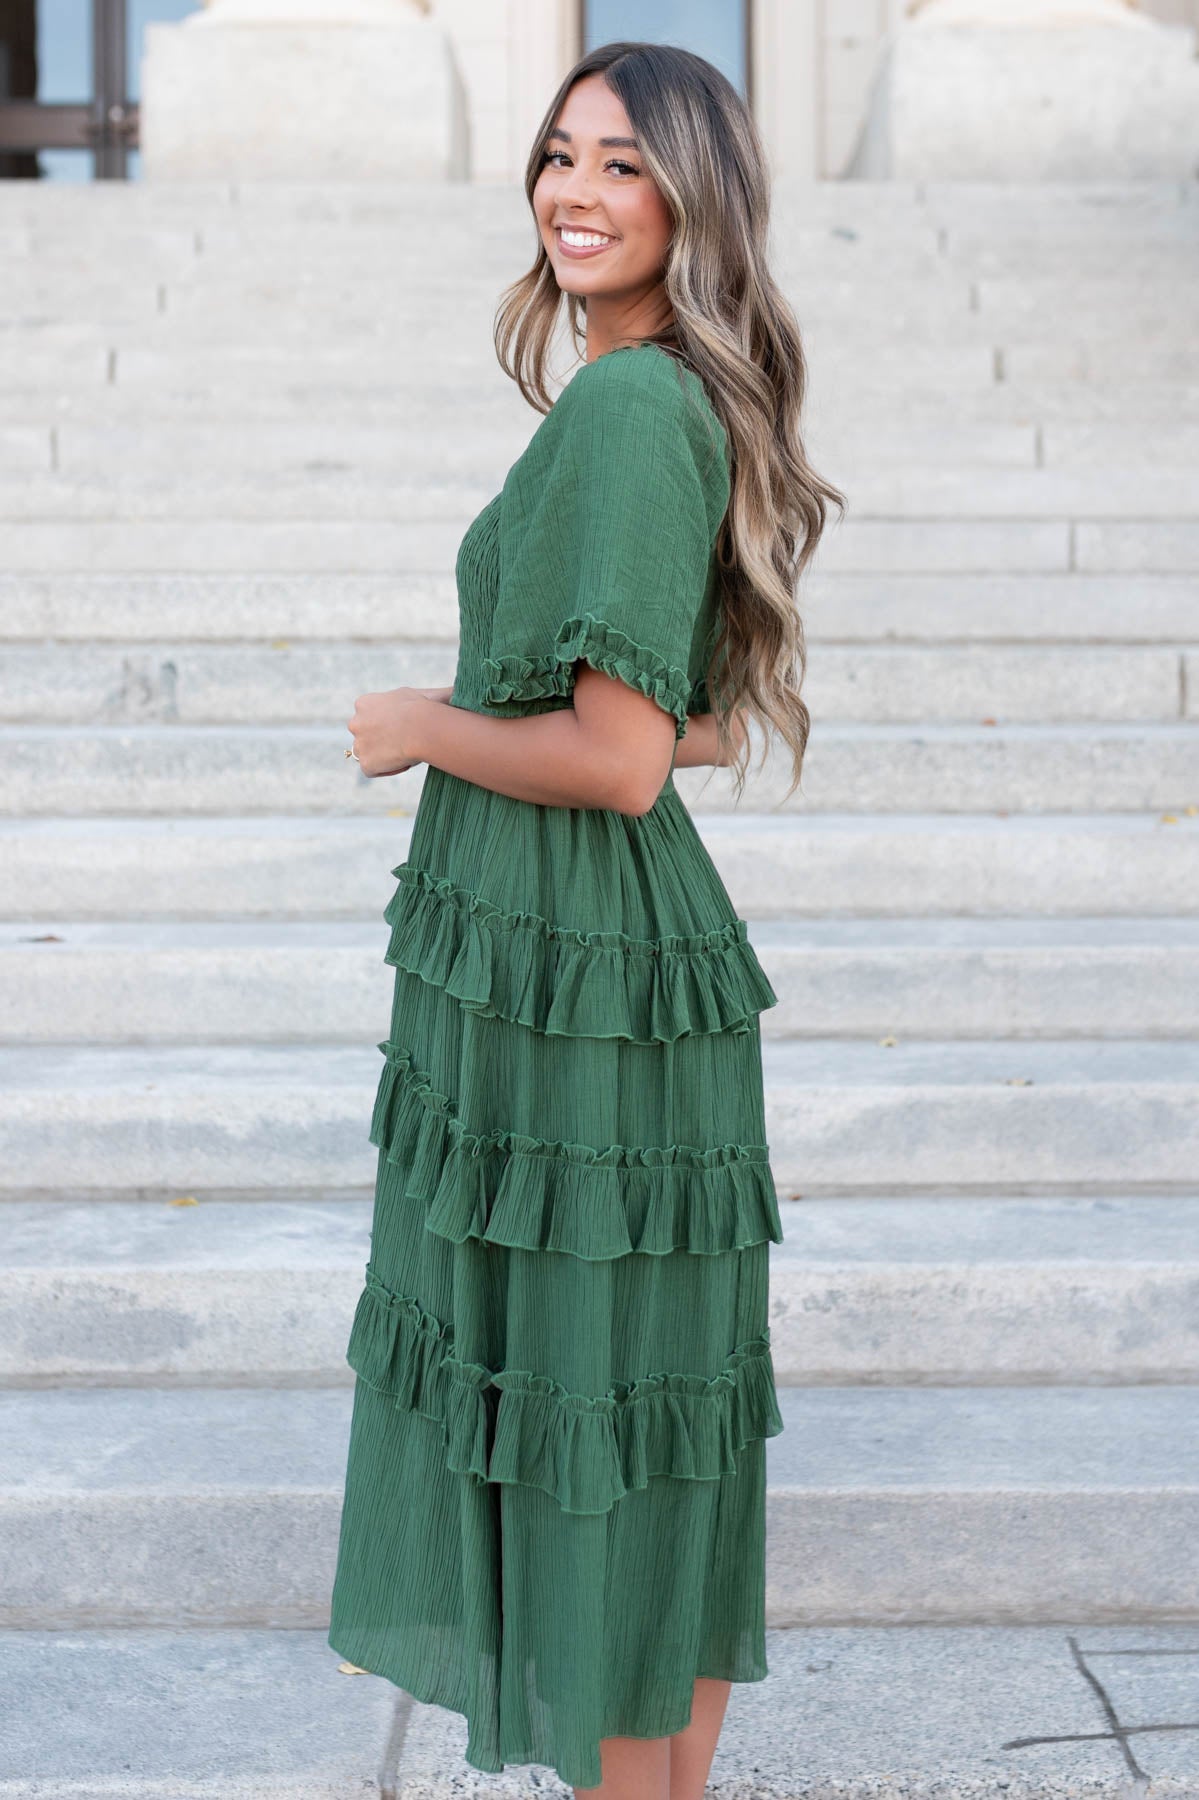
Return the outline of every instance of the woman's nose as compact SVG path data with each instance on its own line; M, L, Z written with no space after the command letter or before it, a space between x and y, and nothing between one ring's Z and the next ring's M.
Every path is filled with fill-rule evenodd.
M567 172L567 179L559 185L557 197L560 204L588 207L593 203L591 178L577 167Z

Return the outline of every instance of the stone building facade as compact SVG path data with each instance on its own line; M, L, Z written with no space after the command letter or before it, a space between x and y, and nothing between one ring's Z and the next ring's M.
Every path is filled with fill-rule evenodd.
M143 67L142 143L147 176L173 178L445 179L507 185L519 179L538 119L557 82L585 47L613 36L609 21L629 18L641 34L710 53L705 37L743 32L740 81L760 126L775 177L803 181L844 176L934 178L967 178L1190 177L1199 172L1199 143L1189 122L1199 118L1198 0L726 0L727 9L590 4L585 0L212 0L182 23L149 25Z

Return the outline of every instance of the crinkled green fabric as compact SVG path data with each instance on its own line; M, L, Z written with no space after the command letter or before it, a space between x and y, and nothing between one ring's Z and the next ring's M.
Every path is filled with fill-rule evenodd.
M759 1013L777 1000L671 776L647 814L528 804L429 767L387 923L395 992L370 1134L379 1152L370 1252L346 1352L356 1380L328 1643L347 1659L467 1718L466 1761L483 1771L540 1763L577 1788L601 1784L601 1738L669 1736L688 1724L696 1677L765 1678L765 1440L781 1431L768 1330L768 1246L783 1237L765 1137ZM462 541L457 561L461 642L452 704L508 718L569 706L579 659L652 696L685 732L687 713L707 710L705 671L718 620L713 545L728 502L727 441L699 379L653 345L612 352L580 368Z

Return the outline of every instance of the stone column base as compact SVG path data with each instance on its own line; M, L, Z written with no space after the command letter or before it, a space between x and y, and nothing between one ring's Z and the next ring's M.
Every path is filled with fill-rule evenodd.
M866 122L846 174L863 179L940 180L1066 180L1186 179L1199 177L1199 73L1193 31L1159 24L1111 0L927 0L885 43Z
M394 182L468 179L464 95L446 32L430 19L406 8L346 0L335 13L327 0L323 19L313 0L271 16L269 6L238 5L235 0L172 25L148 24L143 65L140 133L143 174L147 180L334 182Z

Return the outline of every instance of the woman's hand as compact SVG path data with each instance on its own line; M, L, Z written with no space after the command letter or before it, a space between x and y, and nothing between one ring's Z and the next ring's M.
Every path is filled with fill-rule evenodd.
M426 709L432 704L448 704L452 688L401 687L387 692L358 696L348 728L354 739L354 748L362 773L371 778L403 773L423 760L421 724Z

